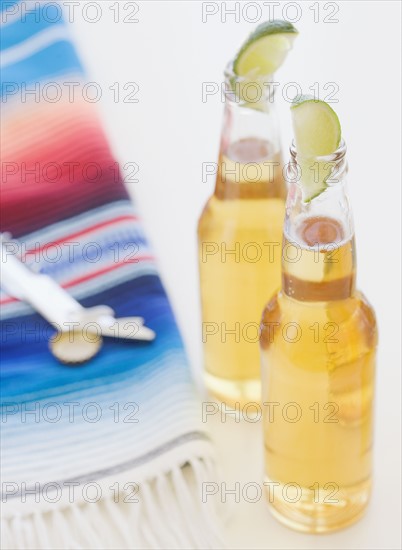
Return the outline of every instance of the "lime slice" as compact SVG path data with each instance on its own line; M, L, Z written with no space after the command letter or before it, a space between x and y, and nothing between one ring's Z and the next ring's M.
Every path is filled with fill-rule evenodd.
M292 119L297 149L298 153L304 156L323 156L332 154L339 146L341 138L341 127L338 117L333 109L326 102L316 99L312 96L299 96L293 103L291 107Z
M292 119L297 151L298 163L301 169L301 179L304 199L307 203L323 192L328 186L326 182L332 173L334 166L326 160L319 158L330 155L338 149L341 139L341 128L339 120L335 112L326 102L315 99L311 96L301 96L294 101L291 108Z
M294 40L298 33L296 29L291 23L280 20L276 20L261 23L245 42L234 60L233 69L236 75L246 77L250 76L254 77L272 75L282 64L291 48Z

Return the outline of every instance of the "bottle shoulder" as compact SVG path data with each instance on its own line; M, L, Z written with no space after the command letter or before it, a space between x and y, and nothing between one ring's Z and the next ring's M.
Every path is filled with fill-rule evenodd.
M336 352L336 348L355 346L362 348L372 349L376 347L378 340L378 332L376 318L374 310L363 293L357 291L348 299L331 302L301 302L289 297L281 291L274 295L264 308L261 324L261 345L263 349L275 344L288 348L295 344L306 345L306 341L312 334L315 338L311 341L319 345L312 347L312 351L327 353ZM300 335L300 339L290 337L286 338L287 332ZM282 336L279 338L271 338L274 332Z

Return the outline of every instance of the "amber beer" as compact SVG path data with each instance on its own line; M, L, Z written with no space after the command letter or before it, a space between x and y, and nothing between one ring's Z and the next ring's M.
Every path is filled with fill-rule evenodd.
M372 465L373 400L377 330L374 312L362 293L356 290L356 262L353 224L343 176L340 181L307 204L303 204L301 189L297 183L292 184L287 201L282 260L282 289L267 303L261 322L262 384L263 402L278 403L277 414L264 414L266 482L270 491L268 497L274 515L288 526L308 532L324 532L337 529L355 521L362 515L369 499ZM338 161L343 162L344 150Z

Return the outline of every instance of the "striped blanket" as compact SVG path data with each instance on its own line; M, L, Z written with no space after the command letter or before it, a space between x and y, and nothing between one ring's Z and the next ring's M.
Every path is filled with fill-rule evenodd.
M201 422L200 404L196 397L178 329L155 265L155 260L142 229L141 220L129 197L97 116L78 57L68 37L68 26L50 12L53 3L35 1L23 17L24 2L1 1L2 61L2 174L1 231L10 233L15 242L9 249L34 269L51 276L85 306L104 304L111 306L118 317L141 316L157 336L153 343L136 343L106 339L100 353L86 365L74 368L61 365L49 352L48 340L54 329L27 305L2 291L0 296L2 348L1 380L2 414L2 548L209 548L220 544L215 525L215 512L201 502L200 485L213 477L212 449Z

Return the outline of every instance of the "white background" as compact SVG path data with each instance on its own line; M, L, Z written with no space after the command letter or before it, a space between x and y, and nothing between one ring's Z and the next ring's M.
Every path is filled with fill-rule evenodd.
M315 23L310 1L298 2L301 17L295 24L300 34L288 59L276 76L281 85L277 96L285 157L291 136L289 104L280 93L286 83L297 82L305 92L317 81L325 99L325 83L335 82L339 88L333 108L338 112L348 147L350 195L354 209L358 255L358 284L376 309L380 333L377 384L375 457L375 483L372 501L364 519L354 526L338 533L324 536L301 535L279 525L270 515L264 502L235 504L228 524L229 546L233 548L400 549L400 315L400 110L400 3L383 1L338 2L337 23L326 23L322 20L333 11L327 2L320 2L319 21ZM120 22L114 22L113 2L100 1L101 17L97 23L89 23L95 12L76 7L72 27L82 59L88 68L89 79L99 83L104 91L99 106L116 155L123 162L135 162L141 167L133 190L159 261L160 271L173 303L192 365L197 376L202 370L196 241L196 224L202 209L214 186L213 178L202 182L202 163L217 161L223 106L220 93L202 102L202 82L221 83L223 68L255 24L269 18L268 7L260 3L260 20L254 2L240 2L240 15L224 15L224 3L215 3L218 13L202 21L202 3L195 1L139 2L138 23L123 22L123 18L130 15L130 3L120 0ZM217 445L225 480L229 483L260 482L262 473L260 424L214 421L210 426ZM116 104L109 87L116 83L137 82L139 103L124 103L124 90ZM298 13L288 4L288 18L294 20ZM275 18L282 18L284 3L275 9ZM226 8L234 8L234 2L226 2Z

